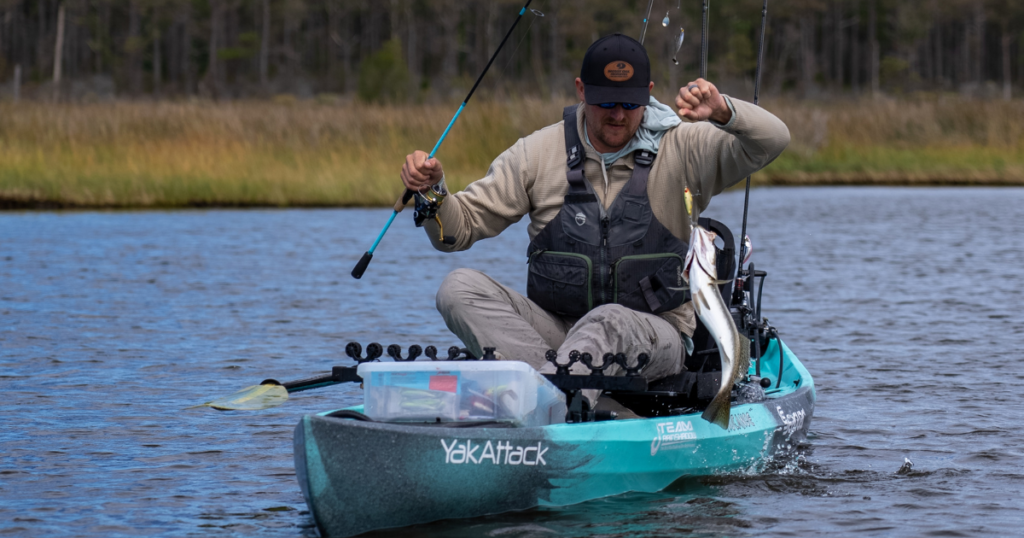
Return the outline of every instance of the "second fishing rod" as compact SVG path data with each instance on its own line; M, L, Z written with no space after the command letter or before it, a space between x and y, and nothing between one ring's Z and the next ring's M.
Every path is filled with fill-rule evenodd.
M472 87L429 154L428 160L433 158L460 115L463 111L492 64L527 11L532 0L527 0L513 23L483 69ZM371 247L361 258L352 271L352 277L360 279L371 261L375 250L398 214L402 211L411 198L418 193L407 189L396 203L392 214ZM424 204L426 210L422 216L418 206L417 225L422 221L421 217L426 217L428 212L432 210L436 212L438 204L434 203L438 196L442 196L443 187L436 186L423 194ZM447 244L454 244L454 239L444 235L441 227L441 241ZM528 10L537 17L544 17L543 13L536 10ZM436 213L428 216L436 217Z

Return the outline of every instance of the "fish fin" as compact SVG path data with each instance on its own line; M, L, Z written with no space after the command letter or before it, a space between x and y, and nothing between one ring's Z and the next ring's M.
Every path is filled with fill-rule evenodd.
M728 429L731 410L730 391L724 391L716 396L708 407L702 414L702 418L710 422L719 426L723 429Z

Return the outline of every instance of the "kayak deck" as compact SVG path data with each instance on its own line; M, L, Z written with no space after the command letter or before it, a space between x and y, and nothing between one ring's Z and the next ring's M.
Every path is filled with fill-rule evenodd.
M728 430L701 419L699 413L638 419L560 424L532 428L476 427L369 422L329 416L332 412L304 416L295 430L295 465L300 486L322 536L350 536L377 529L404 526L449 518L465 518L542 506L561 506L632 491L656 493L680 478L757 468L777 454L785 453L806 435L816 399L812 378L792 352L778 339L771 341L763 353L762 374L776 380L762 401L734 405ZM777 359L781 352L782 373Z

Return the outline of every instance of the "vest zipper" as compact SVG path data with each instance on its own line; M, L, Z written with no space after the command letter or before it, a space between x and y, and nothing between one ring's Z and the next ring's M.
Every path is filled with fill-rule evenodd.
M607 304L607 294L609 265L608 260L608 247L609 219L606 214L601 220L602 228L602 240L600 266L601 269L600 274L601 304Z

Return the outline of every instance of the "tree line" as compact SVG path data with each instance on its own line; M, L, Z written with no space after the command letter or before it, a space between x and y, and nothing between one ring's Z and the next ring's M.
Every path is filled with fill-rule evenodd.
M521 0L0 0L0 97L60 99L200 97L227 99L291 94L300 97L327 95L355 96L366 101L413 102L462 98L523 6ZM1011 98L1024 90L1024 3L1019 0L778 0L770 2L763 60L763 92L806 98L951 92L985 98ZM485 93L560 98L570 95L585 50L597 37L614 32L640 36L647 0L536 0L510 38L480 90ZM731 92L749 92L756 69L762 0L710 0L708 76ZM696 77L699 68L702 0L655 0L645 38L656 84L669 89ZM685 29L683 45L676 51L678 29Z

